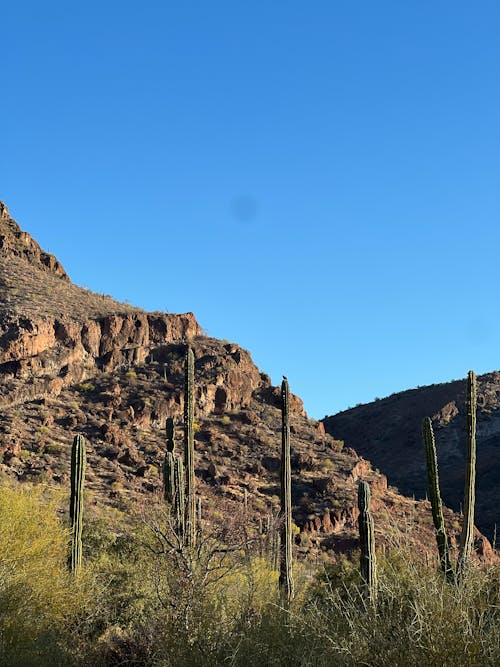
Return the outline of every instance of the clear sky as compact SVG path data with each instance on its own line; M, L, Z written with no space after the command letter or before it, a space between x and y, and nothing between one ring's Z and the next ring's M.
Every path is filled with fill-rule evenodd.
M500 260L500 3L496 0L363 0L167 1L89 0L79 3L18 0L1 4L0 196L23 227L59 258L75 282L150 310L193 311L208 334L234 341L251 350L254 360L277 384L285 373L311 416L318 417L407 388L463 377L470 368L479 373L500 368L499 264Z

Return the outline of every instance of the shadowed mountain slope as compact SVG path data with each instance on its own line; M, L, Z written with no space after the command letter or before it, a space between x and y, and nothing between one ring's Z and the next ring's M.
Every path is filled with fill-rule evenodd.
M370 459L403 493L423 498L426 494L426 475L420 423L425 416L431 417L435 431L443 501L458 512L463 501L466 447L465 439L466 427L466 379L401 392L380 400L350 409L323 420L326 431L338 438L342 438L360 454ZM493 372L478 377L477 446L476 525L492 539L495 524L500 522L500 372Z

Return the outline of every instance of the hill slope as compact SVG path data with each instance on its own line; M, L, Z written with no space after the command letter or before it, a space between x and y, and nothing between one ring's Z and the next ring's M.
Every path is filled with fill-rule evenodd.
M70 443L74 432L83 432L90 440L87 484L96 506L111 505L126 511L160 489L160 471L164 453L164 429L167 416L174 416L178 429L182 422L183 396L183 358L187 342L193 349L195 357L196 407L196 467L197 483L207 521L223 520L225 512L238 513L247 497L250 520L256 528L260 519L275 516L279 505L280 392L253 363L249 353L235 344L204 337L193 314L147 313L73 285L58 260L42 251L36 242L15 223L2 203L0 209L0 474L7 483L28 482L67 485ZM309 420L298 397L292 399L293 513L297 527L296 548L303 555L320 550L334 554L357 547L356 481L362 477L372 484L378 541L385 541L396 525L423 550L434 552L433 531L428 504L404 497L387 486L387 480L353 450L324 432L323 424ZM492 559L491 546L477 533L476 547L481 558ZM446 511L453 546L459 528L456 515Z
M386 398L345 411L323 420L326 431L345 441L370 460L404 493L423 498L426 493L425 463L421 435L421 423L424 416L432 417L436 437L443 501L459 512L463 500L465 464L465 422L466 418L465 401L466 379L451 382L424 387L395 394ZM500 371L478 377L476 522L479 528L492 539L495 524L500 524Z

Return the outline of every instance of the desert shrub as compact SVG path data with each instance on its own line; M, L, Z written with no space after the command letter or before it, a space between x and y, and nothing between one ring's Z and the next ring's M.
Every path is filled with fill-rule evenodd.
M88 382L83 382L77 385L77 389L81 392L94 392L96 388L94 383L87 381Z
M220 526L205 525L194 552L181 547L172 529L172 519L163 504L150 501L138 521L112 510L97 517L86 514L84 534L84 569L78 578L66 573L67 534L55 511L55 501L33 491L21 492L0 488L0 664L11 667L59 665L63 667L134 665L149 667L233 666L346 667L387 667L457 667L500 665L500 566L471 569L463 587L447 585L441 573L419 562L403 544L378 557L379 593L376 609L366 604L361 593L357 558L342 558L320 567L297 563L295 569L297 595L289 610L282 609L277 588L277 573L255 545L245 543L246 532L240 517L221 512Z
M329 664L328 659L339 665L366 665L372 667L391 665L410 667L496 665L500 662L499 566L483 569L471 569L468 579L462 587L448 585L441 573L427 568L409 554L400 551L385 559L380 557L379 594L376 609L366 606L355 578L350 581L343 578L332 585L328 576L324 582L323 594L310 599L299 624L315 628L318 653L313 664Z
M12 667L19 665L67 664L64 657L65 632L78 612L86 602L86 583L84 578L78 580L70 576L66 568L67 546L67 534L56 515L55 503L35 490L16 491L8 488L0 488L0 664Z

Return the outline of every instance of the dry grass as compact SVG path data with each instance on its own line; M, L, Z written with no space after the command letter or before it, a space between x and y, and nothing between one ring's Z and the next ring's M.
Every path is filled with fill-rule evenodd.
M0 311L8 315L20 315L34 319L43 317L54 318L71 318L81 320L101 317L111 314L141 312L140 309L116 301L109 296L92 292L34 266L24 259L13 256L8 257L0 256Z

